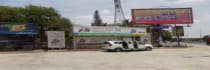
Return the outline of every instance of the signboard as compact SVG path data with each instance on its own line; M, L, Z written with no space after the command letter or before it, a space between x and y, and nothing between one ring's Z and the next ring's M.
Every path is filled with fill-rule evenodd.
M154 26L153 29L158 29L159 30L164 29L168 29L170 27L168 26Z
M184 36L184 27L182 26L177 26L172 28L172 32L174 36Z
M97 44L98 43L102 43L106 41L117 40L119 39L115 37L79 37L77 38L76 39L77 43L81 44L86 43L93 43Z
M0 34L18 34L31 35L35 35L39 32L37 32L37 28L36 24L29 23L27 24L14 24L8 23L6 24L0 24Z
M65 48L65 35L64 31L47 31L48 44L48 48Z
M121 27L96 27L84 26L78 27L80 26L74 26L73 29L74 33L88 33L86 32L93 33L146 33L146 29L144 28L135 28Z
M137 25L140 24L191 24L193 23L193 19L192 8L153 8L149 9L132 9L132 19L135 25L136 23Z
M82 27L76 26L73 27L74 35L83 36L132 36L133 34L138 35L142 35L142 36L146 35L146 29L144 28L135 28L121 27L95 27L97 26L93 27L85 26L86 27L80 26Z

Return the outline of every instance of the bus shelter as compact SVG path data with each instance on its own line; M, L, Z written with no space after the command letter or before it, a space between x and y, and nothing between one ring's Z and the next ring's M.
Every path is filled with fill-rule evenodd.
M36 25L31 23L26 24L18 23L1 23L0 26L0 50L12 50L27 49L33 49L35 46L35 41L34 43L35 37L36 36L38 32L37 31Z
M102 45L105 41L116 40L123 40L130 41L132 40L143 41L147 40L148 42L148 36L150 35L147 35L146 30L145 28L136 28L120 27L104 27L92 26L94 27L88 26L75 26L73 27L74 43L74 48L77 49L99 49L101 47L101 43Z

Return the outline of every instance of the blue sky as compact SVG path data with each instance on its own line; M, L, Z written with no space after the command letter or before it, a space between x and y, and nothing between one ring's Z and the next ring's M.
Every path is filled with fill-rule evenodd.
M49 7L53 7L58 10L60 14L64 17L69 18L73 23L83 25L90 25L90 24L93 20L93 14L95 10L99 10L101 17L103 20L103 22L112 23L113 23L114 7L114 0L0 0L0 5L9 6L16 6L23 7L23 6L31 4L36 5ZM210 9L210 0L122 0L122 4L125 15L127 19L130 19L131 17L131 9L146 8L151 8L168 7L172 8L177 7L191 7L193 8L194 20L194 24L191 25L191 27L186 27L185 30L185 37L200 37L200 33L202 36L205 35L210 34L210 13L209 15Z

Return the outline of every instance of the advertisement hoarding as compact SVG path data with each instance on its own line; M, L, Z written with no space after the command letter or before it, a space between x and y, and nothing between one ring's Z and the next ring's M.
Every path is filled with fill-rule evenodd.
M48 44L48 48L65 48L65 35L64 31L47 31Z
M132 9L132 19L133 23L138 25L141 24L151 24L149 25L154 24L192 24L193 22L193 15L192 8L151 8L149 9Z
M36 35L38 33L36 24L29 23L27 24L20 24L16 23L12 24L13 23L6 23L8 24L4 23L6 24L0 24L0 34L17 34L32 35Z

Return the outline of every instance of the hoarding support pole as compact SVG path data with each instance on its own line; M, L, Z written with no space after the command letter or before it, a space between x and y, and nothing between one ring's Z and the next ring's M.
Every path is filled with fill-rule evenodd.
M176 36L175 34L177 41L177 47L180 47L180 38L178 33L177 32L177 27L175 23L175 32Z
M158 43L158 47L162 47L161 46L162 39L161 41L162 36L161 35L161 29L162 31L161 27L159 30L158 28L158 41L157 39ZM157 25L159 27L162 25Z
M180 38L178 34L177 38L178 42L178 47L180 47Z
M154 35L155 35L155 28L154 30L155 25L151 25L151 43L157 47L158 47L157 44L157 40Z

